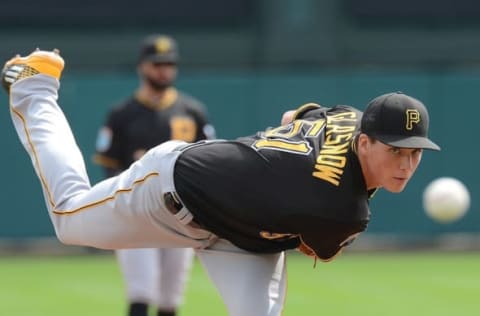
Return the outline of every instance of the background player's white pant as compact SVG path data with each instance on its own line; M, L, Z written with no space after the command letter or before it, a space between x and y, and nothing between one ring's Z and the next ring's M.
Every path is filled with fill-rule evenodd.
M204 230L189 226L189 211L185 208L173 216L165 206L162 197L165 192L175 191L173 180L173 170L175 162L180 152L174 149L184 142L171 141L156 147L149 151L128 169L117 176L100 182L91 188L83 158L77 146L67 121L56 102L59 82L51 76L36 75L14 83L10 90L10 102L12 119L19 138L30 157L36 173L41 183L49 214L58 238L65 243L111 249L132 248L196 248L199 257L227 306L231 316L273 316L280 315L285 295L286 277L284 253L262 255L246 252Z
M153 305L163 310L172 310L177 308L181 304L186 283L191 266L194 252L189 248L142 248L138 249L122 249L116 250L116 254L124 280L128 302L139 302Z

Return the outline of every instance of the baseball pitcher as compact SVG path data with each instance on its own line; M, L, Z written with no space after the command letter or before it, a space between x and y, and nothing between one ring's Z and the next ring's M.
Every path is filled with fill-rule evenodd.
M186 247L194 248L206 270L219 291L231 315L280 315L286 292L285 250L294 249L320 260L330 261L366 229L370 219L369 200L378 188L398 193L403 190L419 166L424 149L439 150L438 146L428 138L429 115L422 102L398 91L373 98L364 113L350 106L323 107L313 103L300 107L286 124L235 140L200 141L192 144L181 141L169 141L153 148L127 169L118 175L91 186L82 157L68 123L57 102L57 93L64 62L57 52L36 51L26 57L17 56L6 63L2 77L5 87L9 90L11 115L18 137L29 154L43 190L49 215L59 239L67 244L113 249L140 247Z

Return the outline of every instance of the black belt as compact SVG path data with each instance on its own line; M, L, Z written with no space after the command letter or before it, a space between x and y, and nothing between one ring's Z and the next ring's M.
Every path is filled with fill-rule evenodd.
M165 192L163 196L166 207L172 214L176 214L183 208L183 204L180 201L176 193L174 192Z
M184 207L177 195L176 192L165 192L163 196L165 204L166 207L168 211L174 215L178 213ZM192 219L192 220L188 225L194 228L202 228L201 226Z

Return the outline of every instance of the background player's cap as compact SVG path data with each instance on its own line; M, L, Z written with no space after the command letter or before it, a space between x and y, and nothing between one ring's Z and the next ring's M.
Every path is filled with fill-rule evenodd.
M420 148L434 150L440 150L440 147L428 138L429 117L427 109L420 101L401 92L395 92L382 95L370 101L363 115L361 123L361 131L385 144L396 147L405 148Z
M177 42L171 37L166 35L151 35L146 37L143 41L140 52L140 56L139 61L141 62L146 61L150 61L156 63L177 63L179 58Z

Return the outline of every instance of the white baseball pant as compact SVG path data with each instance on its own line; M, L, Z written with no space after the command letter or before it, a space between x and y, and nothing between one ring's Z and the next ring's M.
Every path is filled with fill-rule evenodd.
M10 106L13 123L21 142L31 158L34 169L41 183L49 215L58 238L64 243L110 249L133 248L194 248L199 258L224 301L231 316L259 315L281 315L286 289L286 269L284 253L261 255L247 252L205 230L188 226L192 218L186 208L174 215L167 210L162 199L163 193L175 191L173 179L173 166L180 152L174 150L183 142L171 141L154 148L120 175L100 182L92 187L87 174L84 160L65 117L57 103L59 81L52 77L40 74L19 81L13 84L10 90Z
M127 299L131 303L144 303L152 305L161 310L176 310L180 305L182 301L185 287L191 267L194 251L189 248L138 248L136 249L119 249L115 251L118 262L124 279Z

